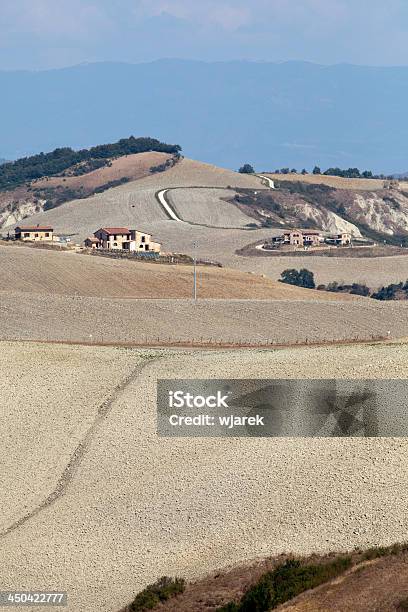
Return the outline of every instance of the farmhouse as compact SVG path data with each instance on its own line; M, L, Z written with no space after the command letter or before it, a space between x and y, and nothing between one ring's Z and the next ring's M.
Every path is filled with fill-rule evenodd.
M351 244L351 234L346 232L341 232L343 233L334 234L330 235L325 238L326 243L338 246L346 246Z
M15 228L15 239L25 241L43 241L52 242L54 239L53 228L50 226L42 226L38 225L36 226L19 226Z
M347 232L340 232L336 234L329 234L323 233L318 230L304 230L293 229L289 230L285 230L281 235L273 237L271 241L273 247L286 247L293 250L298 248L317 247L325 243L334 246L347 246L351 245L351 234Z
M88 248L108 250L122 250L140 252L147 252L160 253L161 247L160 243L156 242L151 239L151 235L137 230L124 227L104 227L95 231L92 237L88 237L83 244Z
M284 231L281 236L272 237L272 244L276 246L291 246L296 247L311 246L315 246L319 244L324 240L320 232L316 230L299 230L293 229Z

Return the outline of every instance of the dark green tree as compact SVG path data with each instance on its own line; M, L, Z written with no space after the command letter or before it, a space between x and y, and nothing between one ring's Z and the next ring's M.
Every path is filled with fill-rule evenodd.
M245 163L244 165L239 168L239 173L248 174L253 174L255 171L252 165L248 163Z
M321 170L320 167L316 166L315 166L313 170L313 174L315 175L319 175L321 174Z
M280 282L297 286L301 287L315 289L314 273L304 268L299 271L295 269L288 269L284 270L281 274L281 279L279 279Z

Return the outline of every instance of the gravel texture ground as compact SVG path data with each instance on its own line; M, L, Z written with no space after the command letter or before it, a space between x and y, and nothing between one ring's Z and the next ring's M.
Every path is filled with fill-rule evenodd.
M141 361L137 355L124 350L114 352L102 349L96 354L92 348L82 347L72 347L68 350L61 346L39 346L21 350L20 345L3 345L0 354L0 391L3 407L0 425L0 437L2 441L1 479L2 491L8 493L2 496L0 519L0 533L10 525L25 515L28 508L37 506L54 488L70 457L98 415L98 408L120 382ZM104 369L104 376L100 377L99 368Z
M2 390L10 399L6 407L10 448L15 444L16 480L3 489L2 505L9 509L26 496L25 507L18 506L14 516L7 515L1 539L0 556L3 583L10 589L61 589L69 591L68 612L115 612L134 597L135 593L162 574L179 575L191 578L256 557L284 552L308 553L384 544L408 539L408 497L406 489L408 474L408 442L404 439L237 439L163 439L156 436L156 379L161 378L270 378L274 377L407 378L407 346L402 344L266 351L204 352L126 351L127 361L120 384L115 380L107 391L113 367L123 368L124 350L117 349L76 347L75 352L79 370L96 370L106 398L98 397L87 379L74 381L63 364L72 360L73 347L2 343L1 354L14 363L14 374L30 392L29 402L14 395L15 387L3 367L1 371ZM64 435L54 435L56 417L48 420L50 445L36 435L44 394L50 384L60 387L49 404L49 413L57 411L76 424L79 442L74 451L68 428ZM34 470L30 483L18 477L19 464L28 449L19 440L21 423L31 435L29 453L37 462L56 464L49 481L44 481L40 470ZM48 381L47 365L57 360L62 366L56 382ZM81 403L71 402L71 392L81 395ZM31 368L37 360L47 367ZM96 406L87 415L84 406Z

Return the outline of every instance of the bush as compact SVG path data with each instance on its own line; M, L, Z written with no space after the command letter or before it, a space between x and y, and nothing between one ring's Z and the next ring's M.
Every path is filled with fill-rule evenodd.
M272 571L263 575L256 584L245 593L239 604L231 603L217 610L217 612L266 612L279 606L305 591L316 587L340 575L352 565L351 557L341 557L331 562L314 565L302 565L299 560L289 560Z
M395 299L398 286L394 284L390 284L389 286L383 287L378 291L372 294L371 298L378 300L384 301L393 300Z
M351 287L350 294L358 295L366 297L370 295L370 290L366 285L357 283L353 283Z
M234 603L235 602L231 602L226 605L221 607L222 608L217 608L216 612L239 612L240 609L238 604Z
M153 584L149 585L135 597L133 601L126 609L127 612L142 612L153 609L159 604L184 592L185 588L185 581L180 578L172 578L164 576L162 577Z
M400 612L403 612L408 611L408 598L405 598L398 603L397 606L396 610Z
M281 279L279 279L279 282L289 284L306 288L315 289L314 273L304 268L298 271L295 269L287 269L281 273Z

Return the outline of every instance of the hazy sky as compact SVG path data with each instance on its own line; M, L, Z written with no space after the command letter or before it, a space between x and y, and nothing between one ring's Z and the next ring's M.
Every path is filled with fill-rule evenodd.
M0 69L43 69L97 61L116 61L137 62L169 57L210 60L246 59L276 61L289 60L306 60L321 63L338 63L343 62L374 65L408 65L408 0L285 0L0 0Z

